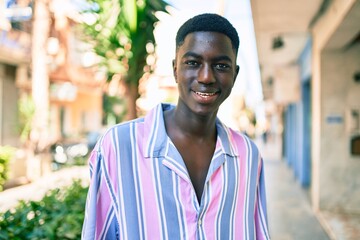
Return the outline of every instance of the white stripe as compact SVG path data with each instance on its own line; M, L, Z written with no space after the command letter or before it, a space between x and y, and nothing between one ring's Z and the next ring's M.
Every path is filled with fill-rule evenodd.
M204 189L204 193L208 188L208 194L204 194L203 196L205 196L204 199L204 203L208 204L206 206L205 208L204 206L202 217L202 219L205 219L207 214L210 211L206 211L208 208L212 199L212 194L211 181L211 177ZM215 224L214 222L212 227L214 231L213 233L208 233L209 236L216 236L216 229ZM203 228L205 229L208 222L204 221Z
M160 205L158 202L159 209L158 207L158 218L160 225L160 230L159 228L160 232L163 228L165 232L165 238L166 240L168 236L168 232L166 224L166 220L164 211L163 207L164 208L162 196L160 179L159 166L159 160L154 158L153 154L157 137L158 136L153 133L158 133L159 124L160 120L160 113L161 107L158 107L155 115L153 119L157 119L157 121L155 127L150 136L153 136L149 139L149 143L153 140L151 147L150 152L151 161L154 161L155 165L155 171L151 171L153 172L153 176L155 183L155 187L154 191L155 193L160 192L159 193L159 197L158 201L160 201ZM158 177L156 179L155 175L155 172ZM155 198L156 196L157 198L158 194L155 194ZM162 223L165 225L161 226L161 224ZM160 220L163 219L163 221Z
M226 194L225 189L227 189L228 185L227 178L223 176L228 176L227 169L227 165L228 165L227 161L225 161L223 167L223 171L221 172L225 172L222 175L222 181L224 184L223 190L220 196L222 197L220 202L221 206L219 204L219 216L221 217L223 215L223 211L226 198ZM217 239L221 239L220 232L221 234L221 221L218 222L217 233ZM220 220L222 219L218 219Z
M235 180L234 178L235 183L234 190L235 190L233 202L231 210L231 215L230 217L232 225L231 223L230 226L230 231L232 234L232 238L235 239L235 231L234 227L236 222L235 221L235 211L236 213L239 197L238 189L239 185L239 171L240 173L238 159L236 156L234 161L235 175Z
M183 171L184 169L172 159L172 160L171 162L167 160L172 158L167 157L167 159L164 159L162 162L163 166L164 165L173 171L174 171L182 178L189 183L191 183L191 180L189 178L187 173ZM177 170L180 169L180 171Z
M244 213L245 212L244 218L244 223L248 223L246 225L246 229L244 229L244 233L246 234L245 239L250 239L249 232L250 232L248 219L247 218L249 215L249 196L250 192L249 189L251 177L251 173L252 163L251 159L252 153L252 149L249 141L245 136L244 138L246 141L246 148L247 152L246 159L246 183L246 190L245 192L247 196L245 199Z
M107 234L109 228L111 224L111 221L105 221L109 224L106 224L106 228L103 228L102 232L99 234L100 238L100 239L104 239L106 235L106 232ZM112 219L114 215L114 211L112 211L112 214L108 216L107 215L107 219ZM109 209L110 211L112 210L110 209ZM105 236L104 234L105 232Z
M177 216L179 224L180 236L183 236L184 232L185 231L183 231L185 227L183 224L183 220L185 220L181 218L182 214L181 213L181 209L183 209L181 202L180 197L179 197L181 193L180 188L180 184L176 174L174 173L176 172L172 172L172 182L173 180L172 186L174 186L173 188L173 192L174 200L175 198ZM176 186L178 187L175 187ZM186 231L185 232L186 234Z
M139 182L138 184L137 175L140 179L141 174L138 174L136 170L139 168L139 163L138 158L136 154L136 149L137 143L136 145L135 140L136 132L134 137L134 123L131 123L129 128L130 130L131 151L131 153L133 162L134 160L133 169L133 176L135 191L136 200L136 204L138 211L137 210L139 229L139 233L140 239L143 239L143 227L145 230L145 226L143 226L142 221L142 217L139 210L143 211L143 207L144 205L143 203L141 207L140 205L141 197L142 193L141 192L141 187L140 189L138 188ZM139 193L140 191L140 195L139 197Z
M161 215L160 215L163 221L162 222L163 224L162 228L164 229L165 233L165 239L168 239L168 235L167 224L166 225L167 221L166 220L164 206L163 202L163 198L161 189L162 189L160 181L159 163L159 160L157 159L155 159L155 165L156 169L155 170L157 174L158 177L156 179L157 186L157 190L159 194L159 199L157 200L161 203L159 204L157 204L161 207L157 210L159 211Z

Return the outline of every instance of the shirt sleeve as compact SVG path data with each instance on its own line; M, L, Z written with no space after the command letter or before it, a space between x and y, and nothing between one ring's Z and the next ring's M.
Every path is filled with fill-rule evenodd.
M104 164L103 156L100 151L93 150L89 158L90 179L90 183L86 201L85 216L82 231L82 239L86 240L101 239L118 239L118 225L115 216L116 215L113 207L112 200L109 189L106 183L107 182Z
M264 167L263 160L260 156L260 159L258 167L258 177L257 192L257 196L255 210L255 217L256 235L256 239L262 240L263 239L270 239L268 226L267 213L266 197L265 184Z

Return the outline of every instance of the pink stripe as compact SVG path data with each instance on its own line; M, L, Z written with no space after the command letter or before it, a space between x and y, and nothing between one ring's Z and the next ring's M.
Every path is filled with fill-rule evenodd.
M186 225L187 235L187 239L196 239L197 218L197 213L195 208L192 202L193 198L191 196L195 195L194 194L192 186L186 181L182 179L180 179L180 190L181 192L179 197L182 205L182 208L185 209L185 219L184 221Z
M121 239L126 239L127 237L127 233L126 229L127 229L125 217L125 209L124 202L122 199L123 193L124 195L121 174L121 165L119 161L116 165L112 166L110 166L117 170L116 171L116 183L118 194L116 197L120 197L119 202L119 209L117 213L116 214L118 219L120 240ZM111 144L109 141L109 148L111 152L114 151L115 160L119 158L116 157L118 153L120 155L118 146L120 145L119 142L119 138L118 133L117 131L114 138L112 138Z
M113 139L111 138L105 138L103 142L103 147L105 150L104 152L108 154L107 156L104 156L105 164L107 169L106 170L109 174L109 176L111 183L115 196L118 196L118 191L119 177L117 173L117 165L116 167L117 162L113 160L117 159L116 157L116 153L114 147L114 145L111 140Z
M207 235L208 239L214 239L216 238L217 226L216 228L218 214L219 210L222 193L223 188L222 185L224 181L223 178L223 173L222 168L218 168L213 174L210 181L211 181L211 200L209 205L208 210L204 218L204 224L205 232L210 234Z
M146 228L145 239L161 239L161 231L159 211L158 206L156 194L156 190L155 180L153 175L154 171L152 168L153 159L142 158L144 149L143 150L143 145L139 144L139 150L138 157L139 165L140 183L141 191L143 195L141 200L143 204L143 209L145 216L145 220L144 225L145 223ZM139 134L143 133L141 125L137 131ZM138 140L144 137L142 136L137 136Z
M102 185L101 183L99 194L100 192L101 196L98 196L98 200L96 208L97 209L96 222L96 239L100 239L100 234L104 231L105 223L110 207L110 203L111 199L109 193L106 183L105 179L102 179Z
M240 166L239 180L238 197L238 202L237 207L235 213L235 222L234 226L236 226L234 229L234 238L237 239L242 239L245 237L244 234L245 227L244 222L244 218L247 216L244 216L245 204L245 199L247 194L246 189L246 182L247 166L246 157L248 153L248 148L247 150L246 144L243 137L239 136L234 139L235 141L235 145L241 147L237 149L237 151L242 154L239 154L239 159L238 159ZM237 136L239 135L234 135Z
M94 150L92 151L91 152L91 153L89 157L89 165L93 170L93 175L95 171L94 167L95 168L96 167L97 157L98 152Z
M161 227L159 221L160 217L159 212L155 189L156 189L154 177L152 176L153 170L151 170L152 166L151 165L152 160L148 159L139 159L140 163L140 169L139 169L141 177L141 181L140 185L142 189L143 195L142 201L144 205L143 209L145 213L145 218L146 234L145 238L156 239L161 239L160 235L161 231Z

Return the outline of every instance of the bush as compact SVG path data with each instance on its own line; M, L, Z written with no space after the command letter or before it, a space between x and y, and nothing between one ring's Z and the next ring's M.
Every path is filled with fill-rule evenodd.
M15 153L15 148L14 148L10 146L0 146L0 191L4 190L3 189L3 186L6 181L8 178L7 173L8 175L8 167L10 160L13 156Z
M67 188L50 190L41 201L21 201L15 209L0 213L0 240L6 239L23 240L29 239L33 240L48 239L81 239L81 232L84 216L85 205L88 188L83 186L82 185L80 180L75 180L73 184Z

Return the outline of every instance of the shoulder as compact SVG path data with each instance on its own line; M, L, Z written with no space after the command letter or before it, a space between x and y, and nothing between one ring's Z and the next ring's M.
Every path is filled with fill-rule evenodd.
M220 123L220 125L225 131L229 136L229 137L234 139L239 140L245 141L252 145L256 146L255 142L247 135L244 133L240 131L226 125L222 123Z
M258 155L259 155L259 151L258 147L254 141L253 139L252 139L244 133L242 132L222 124L223 129L224 129L231 144L236 150L240 156L241 154L245 152L253 156Z
M107 129L99 139L95 150L101 151L100 150L106 146L113 145L120 142L124 143L130 140L131 133L135 127L136 127L140 124L143 123L144 119L142 118L138 118L132 120L120 123L112 126L108 128Z

